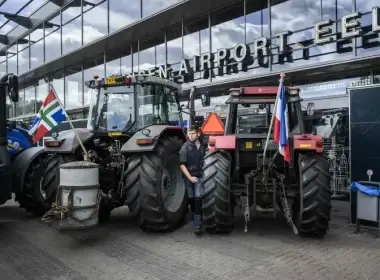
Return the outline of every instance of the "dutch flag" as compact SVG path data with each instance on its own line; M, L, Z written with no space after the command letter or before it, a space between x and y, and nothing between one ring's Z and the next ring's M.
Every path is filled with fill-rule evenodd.
M278 91L278 100L276 110L276 114L274 130L274 138L275 142L279 145L279 151L283 156L285 161L290 162L290 157L289 140L288 142L289 135L288 116L287 103L283 78L281 78Z

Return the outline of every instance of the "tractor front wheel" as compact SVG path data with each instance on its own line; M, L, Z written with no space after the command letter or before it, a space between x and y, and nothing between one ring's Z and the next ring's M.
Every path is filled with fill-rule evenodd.
M137 154L129 157L126 162L127 167L124 173L124 187L123 192L126 199L124 203L128 206L130 215L134 217L138 216L141 211L139 200L140 186L140 167L142 163L142 159L141 155Z
M139 198L141 210L140 225L141 229L145 231L171 231L177 229L185 221L188 209L188 205L187 192L180 168L179 151L183 143L183 140L173 137L167 137L160 140L156 148L155 152L141 154L141 159L139 171L140 189L139 194Z
M302 154L298 156L300 192L299 196L294 205L293 211L294 217L294 221L300 234L304 236L318 237L322 237L326 235L329 228L329 224L331 213L331 199L332 193L330 189L330 184L331 176L329 172L329 166L327 161L322 156L315 154Z
M208 232L213 233L228 233L233 230L234 208L233 197L232 197L230 180L231 172L231 159L228 153L221 151L217 151L215 152L207 153L204 158L203 173L203 186L204 190L202 203L203 221L203 225Z

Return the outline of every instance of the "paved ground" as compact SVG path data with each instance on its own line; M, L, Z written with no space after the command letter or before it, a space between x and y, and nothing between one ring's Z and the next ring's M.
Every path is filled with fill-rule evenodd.
M126 216L121 210L113 215L109 225L97 228L89 232L60 233L27 214L13 204L0 207L0 279L55 280L115 280L166 279L180 280L193 279L203 280L279 279L283 280L310 279L326 280L380 279L380 241L367 233L354 236L352 228L348 227L348 216L347 203L335 202L334 218L329 235L323 240L303 239L293 236L290 230L284 223L271 220L262 221L252 224L249 233L243 234L243 221L239 221L236 229L230 236L217 236L205 235L196 238L188 225L171 234L147 234L140 231Z

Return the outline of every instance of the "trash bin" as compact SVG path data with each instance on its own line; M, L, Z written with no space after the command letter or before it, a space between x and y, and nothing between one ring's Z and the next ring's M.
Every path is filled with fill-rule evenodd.
M351 221L358 226L362 225L366 226L379 228L380 224L379 222L380 214L380 182L358 181L360 182L353 182L351 185Z

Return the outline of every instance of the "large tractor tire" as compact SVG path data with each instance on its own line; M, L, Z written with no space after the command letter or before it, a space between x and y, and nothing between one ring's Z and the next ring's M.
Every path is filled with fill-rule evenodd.
M217 151L215 152L207 153L204 159L203 172L203 184L204 190L202 203L203 219L203 225L206 230L211 233L228 233L233 230L234 210L234 205L230 182L231 170L231 159L228 153L221 151Z
M166 137L159 140L155 152L140 154L141 160L139 168L140 194L139 200L141 209L140 224L141 229L145 231L171 231L176 229L183 225L187 215L188 209L188 199L186 189L180 168L179 151L183 143L183 140L173 137Z
M141 155L133 155L128 158L126 163L127 165L126 170L124 173L124 196L126 197L125 204L128 206L131 217L132 216L137 218L141 211L139 200L140 186L140 168L142 161Z
M23 190L21 193L16 193L16 199L19 203L21 208L24 208L27 212L31 212L37 216L41 216L48 210L49 210L52 204L56 199L57 190L59 183L59 166L64 163L76 160L71 156L48 155L50 156L41 156L35 159L30 166L25 175Z
M301 236L318 237L322 237L326 235L329 228L329 223L332 209L331 200L332 193L330 189L330 184L331 176L329 172L329 166L327 161L322 156L315 154L306 154L302 155L299 155L298 160L299 172L300 194L294 205L293 214L294 212L294 221Z

